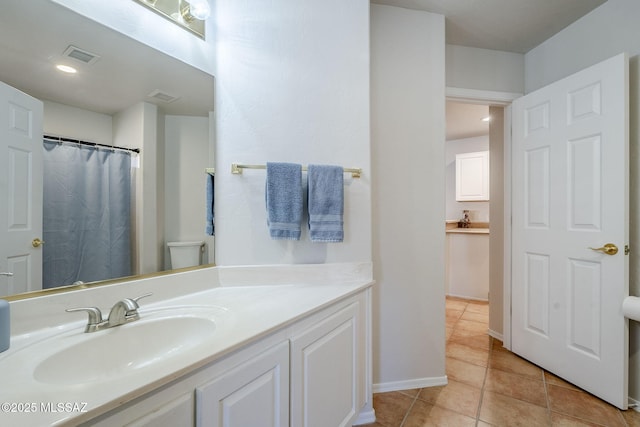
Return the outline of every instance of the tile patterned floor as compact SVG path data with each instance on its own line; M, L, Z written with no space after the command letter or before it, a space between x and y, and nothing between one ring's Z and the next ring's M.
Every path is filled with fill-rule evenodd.
M547 426L640 426L640 413L631 410L621 411L504 349L501 342L487 335L488 319L488 305L484 303L448 298L446 304L446 373L450 382L445 386L374 394L374 405L377 421L368 427L406 427L451 426L455 427L520 426L530 427Z

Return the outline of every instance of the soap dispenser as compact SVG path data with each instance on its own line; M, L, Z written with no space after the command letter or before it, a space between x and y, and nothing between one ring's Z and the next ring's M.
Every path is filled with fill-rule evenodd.
M9 303L5 300L0 299L0 352L6 351L9 347L10 343L10 308Z

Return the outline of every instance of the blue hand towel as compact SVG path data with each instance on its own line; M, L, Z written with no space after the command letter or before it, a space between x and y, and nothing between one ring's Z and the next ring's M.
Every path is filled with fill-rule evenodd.
M303 205L302 172L302 168L299 164L267 162L266 189L265 193L267 214L267 222L271 238L275 240L300 240Z
M206 176L206 221L205 234L214 236L214 176L207 173Z
M308 201L310 237L312 242L343 242L343 219L344 203L343 168L338 166L311 164L308 168Z

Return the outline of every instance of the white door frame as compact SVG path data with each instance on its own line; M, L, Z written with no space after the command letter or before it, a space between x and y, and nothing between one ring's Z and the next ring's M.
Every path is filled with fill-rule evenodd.
M445 99L451 101L498 106L504 106L504 157L503 161L504 191L503 199L504 203L504 218L503 231L504 235L503 282L503 346L507 349L511 350L511 142L511 110L510 106L513 100L523 96L523 93L491 91L450 87L445 87Z

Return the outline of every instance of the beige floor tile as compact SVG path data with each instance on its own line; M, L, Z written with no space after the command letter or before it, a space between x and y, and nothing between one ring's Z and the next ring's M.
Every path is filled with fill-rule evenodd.
M627 425L618 409L585 392L573 390L564 387L548 384L547 388L550 406L552 411L578 418L584 421L605 425L613 427L618 426L623 426Z
M421 389L417 388L415 389L411 389L401 390L397 392L408 396L412 398L413 399L417 396Z
M538 427L551 425L546 408L489 391L485 391L483 394L480 416L481 420L497 426L501 426L518 427L516 426L530 427L534 426Z
M444 390L448 386L437 386L433 387L428 387L421 389L418 395L418 399L424 401L428 403L435 404L435 403L440 395Z
M460 360L480 366L486 367L488 362L489 350L472 347L460 343L452 342L446 345L446 356Z
M454 330L454 328L452 327L445 327L445 339L448 341L452 335Z
M470 385L479 389L483 386L486 368L456 359L448 357L446 359L446 373L449 379Z
M510 352L492 351L489 360L489 366L490 368L512 373L528 377L538 380L542 380L543 373L541 368L538 367Z
M465 311L461 316L461 320L465 320L483 323L483 324L488 325L489 319L489 318L488 314L473 312L469 311Z
M454 380L450 380L448 385L441 390L435 402L435 406L451 410L451 411L475 418L476 416L480 400L481 390L477 388Z
M640 412L638 412L632 409L629 409L625 411L620 411L624 419L629 427L640 427Z
M467 331L472 331L478 334L486 334L488 327L486 323L460 319L456 325L456 329L463 329Z
M551 384L567 388L574 390L580 391L580 389L572 384L560 378L549 372L545 371L544 372L545 381L549 384Z
M499 351L510 352L509 350L505 348L502 341L492 337L491 340L491 347L492 351Z
M395 427L400 426L404 418L414 399L406 395L399 392L389 392L385 393L379 393L374 395L373 404L376 415L376 422L379 424L390 427Z
M449 340L450 342L454 342L463 344L471 347L483 349L489 350L490 346L490 341L488 335L485 333L479 334L474 332L456 328L453 332Z
M488 303L478 302L469 302L469 303L466 308L466 311L480 313L489 315L488 314L489 310L489 306Z
M475 427L475 417L469 417L428 403L420 400L417 400L411 409L402 427L429 427L433 426L446 427Z
M447 298L446 301L446 309L447 311L451 310L455 310L464 311L469 303L466 301L457 299Z
M525 401L543 407L547 407L547 402L545 389L543 381L531 379L523 376L503 371L492 369L488 369L484 389L490 391L506 396Z
M587 422L573 417L555 412L551 412L551 425L554 427L599 427L602 425Z

